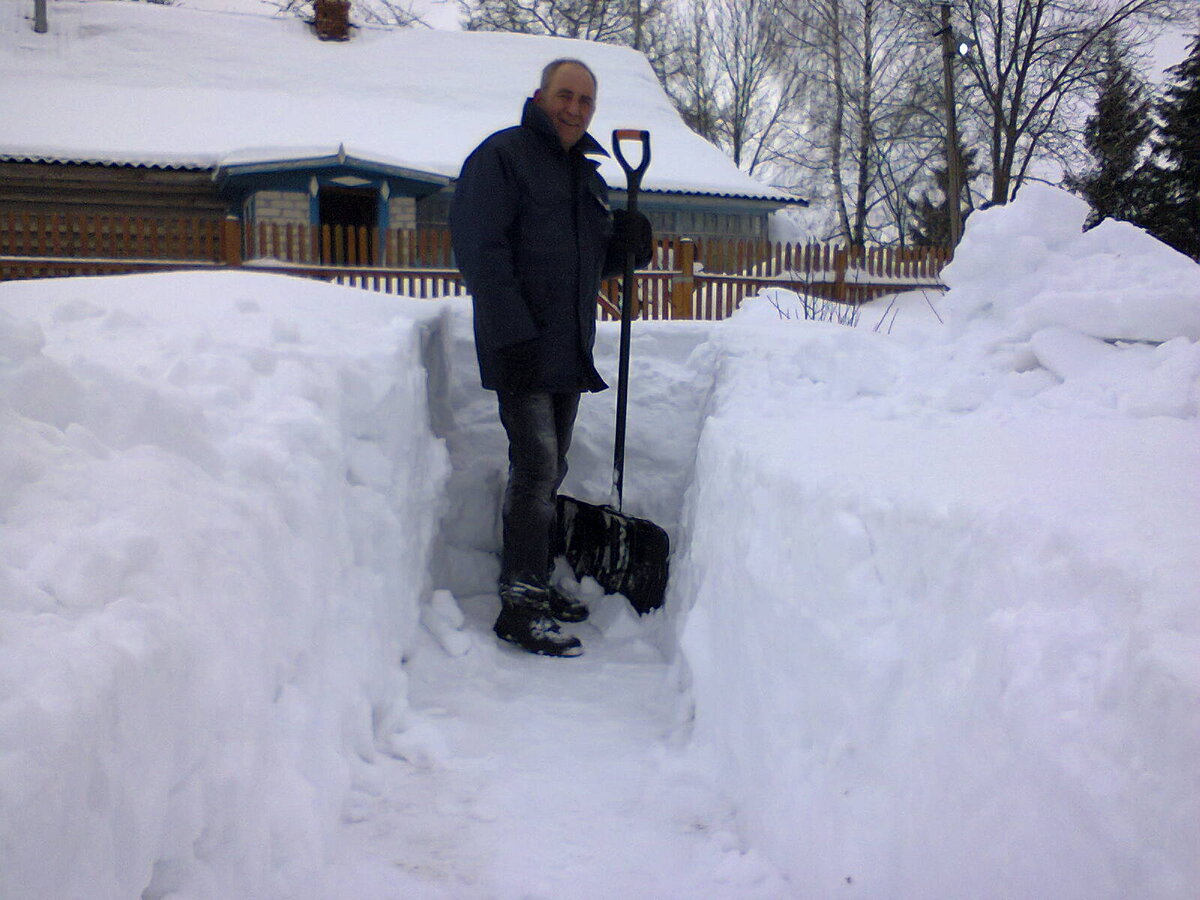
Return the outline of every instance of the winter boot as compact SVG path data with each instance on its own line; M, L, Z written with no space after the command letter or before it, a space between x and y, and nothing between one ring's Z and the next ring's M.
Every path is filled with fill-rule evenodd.
M584 621L588 618L589 612L588 607L577 599L551 586L549 590L549 603L550 615L559 622L576 623Z
M567 657L579 656L583 652L580 640L572 635L563 634L552 616L550 608L550 591L545 587L518 581L501 585L501 612L492 629L500 639L513 643L531 653L548 656Z

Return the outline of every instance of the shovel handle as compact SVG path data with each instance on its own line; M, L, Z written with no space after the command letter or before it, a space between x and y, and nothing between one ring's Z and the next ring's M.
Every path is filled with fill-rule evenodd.
M650 135L648 131L635 129L618 129L613 131L612 138L614 153L626 176L628 197L627 208L631 211L637 211L637 197L642 177L649 165L651 156L650 145ZM635 167L630 164L622 151L622 141L640 141L642 153L639 164Z
M632 248L627 251L623 275L618 374L616 429L614 444L613 487L613 505L620 512L623 498L624 459L631 331L634 284L635 254ZM637 212L637 201L642 177L650 162L650 135L648 131L633 129L616 129L612 135L614 153L626 176L627 182L627 209L631 214ZM636 167L630 165L621 148L622 141L640 141L642 151L641 160Z

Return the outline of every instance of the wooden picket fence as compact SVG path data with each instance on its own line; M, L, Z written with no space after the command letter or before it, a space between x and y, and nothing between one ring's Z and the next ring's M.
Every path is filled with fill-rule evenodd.
M796 244L746 240L673 238L657 240L655 255L647 268L639 272L635 294L636 316L646 319L694 318L704 320L721 320L733 314L745 298L759 295L764 289L778 288L837 303L855 305L890 294L917 289L944 289L938 274L951 257L947 248L845 248L824 243ZM602 290L601 318L619 318L619 281L607 282Z
M247 229L235 220L0 214L0 280L76 275L104 275L162 270L235 267L315 278L380 292L423 298L455 296L465 293L446 229L376 229L260 223ZM917 288L942 289L938 274L951 256L947 248L848 248L824 244L783 244L764 241L660 237L651 263L637 274L634 315L642 319L722 319L732 314L745 298L769 288L780 288L839 303L856 304L884 295ZM620 282L606 281L597 302L601 319L619 318Z
M216 265L222 261L222 221L214 219L186 218L146 218L74 215L7 214L0 217L0 280L24 277L43 277L55 275L107 274L113 271L128 271L132 261L187 263Z

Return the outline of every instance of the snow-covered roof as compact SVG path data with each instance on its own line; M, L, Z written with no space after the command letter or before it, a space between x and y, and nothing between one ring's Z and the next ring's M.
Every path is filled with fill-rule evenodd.
M0 5L0 159L62 161L201 169L311 155L312 147L344 147L356 157L414 171L455 178L466 155L487 134L515 123L546 62L562 56L580 57L598 73L598 109L590 131L605 144L614 127L646 129L652 133L652 164L643 181L644 189L792 202L796 197L751 179L719 150L689 130L670 103L643 55L630 49L574 40L522 35L428 30L357 29L349 43L320 42L300 19L100 0L58 0L50 5L50 32L40 36L31 29L32 2ZM624 176L614 161L605 159L601 172L613 187L624 187Z

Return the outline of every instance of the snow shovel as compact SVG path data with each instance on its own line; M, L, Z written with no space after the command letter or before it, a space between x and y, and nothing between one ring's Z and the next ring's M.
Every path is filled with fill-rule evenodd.
M579 579L590 575L609 593L623 593L640 616L662 606L668 577L669 537L662 528L651 521L622 514L625 437L632 313L634 294L635 250L627 251L623 275L612 499L608 505L597 505L560 495L557 502L558 524L556 553L563 553ZM613 134L613 150L627 178L627 209L630 214L636 213L641 179L650 162L650 132L635 130L615 130ZM637 168L631 167L622 153L620 143L625 140L640 140L643 154Z

